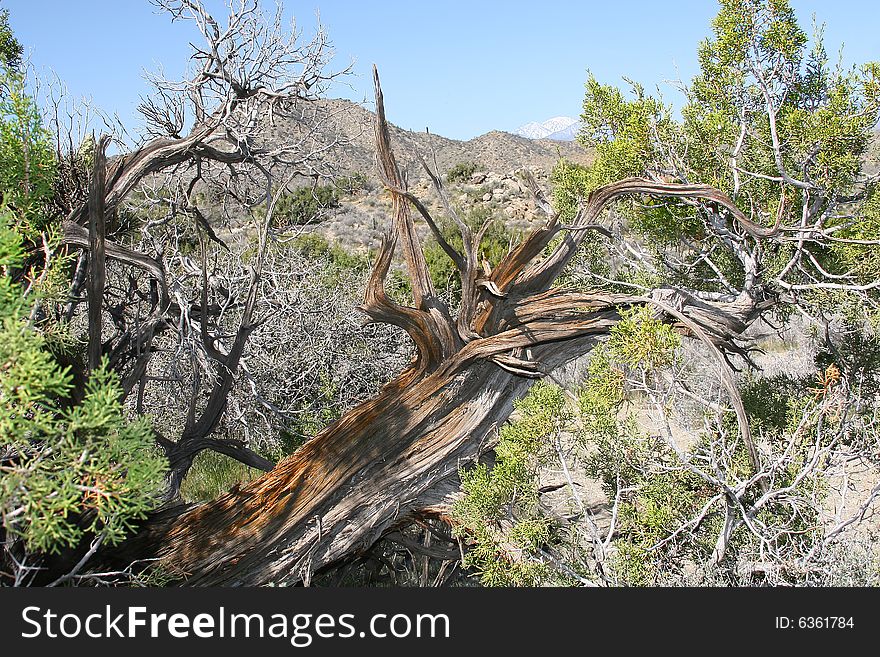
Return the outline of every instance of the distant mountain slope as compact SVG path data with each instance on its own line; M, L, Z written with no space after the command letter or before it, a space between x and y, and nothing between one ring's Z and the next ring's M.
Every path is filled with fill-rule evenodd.
M392 123L389 127L398 163L412 177L418 179L424 177L418 161L419 155L431 163L435 154L442 174L459 162L474 162L482 169L505 173L527 166L550 170L561 157L580 162L587 162L588 152L577 143L544 139L530 139L507 132L493 131L467 141L454 140L438 135L403 130ZM304 125L319 123L315 145L328 144L337 138L341 145L324 153L328 168L343 173L361 172L372 178L376 176L373 128L374 113L354 102L340 99L322 100L303 110L303 116L298 118L276 117L275 125L268 129L271 140L281 140L302 133ZM389 120L393 121L393 107L389 107Z

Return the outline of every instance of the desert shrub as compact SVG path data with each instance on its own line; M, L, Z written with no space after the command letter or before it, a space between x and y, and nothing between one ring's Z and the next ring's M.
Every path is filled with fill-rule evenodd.
M446 294L450 302L456 303L460 300L461 284L458 270L437 241L431 237L424 243L424 253L430 276L435 289ZM501 220L492 220L479 246L479 255L493 267L508 253L512 245L517 243L521 236L520 232L511 229ZM462 248L462 239L457 225L450 219L444 217L439 222L439 227L444 237L451 246L460 252ZM464 216L464 221L474 233L491 217L491 209L477 206ZM405 301L411 297L411 288L408 278L401 273L392 272L392 286L396 291L398 300Z
M337 278L339 273L345 271L362 274L370 270L373 257L373 253L364 253L350 252L336 242L332 242L321 235L316 233L305 233L298 236L291 241L291 246L301 253L305 257L325 262L327 266L326 274L332 279Z
M835 369L807 378L746 376L741 385L741 394L752 434L759 437L762 464L773 464L772 488L789 492L788 496L768 497L758 483L747 484L755 473L746 443L740 439L736 414L723 408L705 411L704 429L695 434L696 442L688 446L675 443L672 435L651 435L627 409L627 403L652 400L668 421L671 411L671 388L664 388L662 369L672 367L681 372L677 333L652 317L649 307L626 312L606 343L594 350L580 396L582 436L587 452L585 473L600 480L609 500L614 500L618 510L613 545L606 567L616 583L635 586L658 585L671 578L685 577L689 567L714 569L714 576L728 585L753 584L765 581L803 583L824 573L820 510L829 486L823 469L812 464L833 441L855 441L859 435L858 409L843 402L844 383ZM724 492L729 486L742 488L737 501L750 511L750 523L734 523L721 553L717 552L726 523L731 517ZM806 565L810 554L809 566L789 570L789 564L801 558Z
M479 575L481 583L488 586L533 585L552 581L553 573L546 568L538 555L540 548L552 539L551 520L541 512L535 474L538 464L547 451L550 440L569 418L562 389L556 385L540 382L535 384L526 396L513 404L520 417L501 428L492 468L482 462L460 472L464 496L454 505L453 512L457 535L464 537L471 543L463 565L473 568Z
M164 485L165 460L156 448L149 425L143 420L129 421L119 400L121 391L118 379L103 365L90 373L87 381L76 392L73 373L59 362L60 351L72 352L69 328L55 320L52 309L67 298L66 272L72 258L60 252L57 219L50 211L56 165L53 145L33 99L27 95L21 74L0 67L0 230L0 462L0 578L26 584L32 574L25 566L42 553L54 553L89 540L118 544L158 501Z
M4 196L4 204L15 208L16 212L10 216L18 225L25 239L33 238L34 234L47 227L51 217L47 211L52 199L53 187L57 166L54 149L49 131L44 127L40 111L33 99L27 93L24 75L0 65L0 191Z
M448 183L463 182L467 181L477 170L478 165L472 161L456 163L449 171L446 178Z
M74 377L58 364L43 331L35 329L27 319L31 309L9 274L22 266L23 253L21 235L10 226L17 224L10 209L3 209L0 230L0 310L0 401L0 473L0 514L3 532L10 540L21 540L28 552L55 552L75 545L88 536L100 536L105 543L116 543L123 539L138 520L156 504L162 489L165 461L157 450L147 421L128 422L119 400L120 390L117 378L102 367L91 374L79 403L68 403Z
M334 185L317 185L313 187L301 187L292 192L284 193L277 203L273 220L276 226L297 225L304 225L316 223L323 219L327 210L338 207L339 203L338 190Z
M368 177L363 172L356 172L351 174L338 177L333 180L333 185L340 193L344 194L353 195L363 191L368 191L372 188L372 184Z
M745 377L740 391L746 411L749 415L752 430L758 432L777 433L783 431L789 422L796 400L805 394L808 383L804 379L796 378L786 374L780 374L767 377L753 375Z

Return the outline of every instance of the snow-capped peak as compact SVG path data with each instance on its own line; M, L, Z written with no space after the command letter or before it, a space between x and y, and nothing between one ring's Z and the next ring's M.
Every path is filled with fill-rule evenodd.
M513 132L516 134L531 139L553 138L557 134L560 136L570 134L574 134L577 130L569 130L578 123L578 120L570 117L558 116L547 120L541 123L531 122L524 125Z
M531 122L520 127L514 131L514 134L530 139L539 139L551 133L544 127L543 123Z

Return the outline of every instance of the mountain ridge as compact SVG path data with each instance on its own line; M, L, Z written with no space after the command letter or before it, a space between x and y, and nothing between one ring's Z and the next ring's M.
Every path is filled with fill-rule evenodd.
M398 163L406 174L417 179L425 177L419 158L438 166L442 176L458 163L473 163L483 170L507 173L527 166L550 169L562 158L585 164L589 161L590 153L577 143L547 139L531 139L506 131L494 130L468 140L458 140L431 133L405 130L393 124L393 107L389 120L389 130ZM271 141L285 139L312 130L312 149L321 152L328 169L350 174L358 172L376 179L375 152L373 129L375 113L362 105L345 99L322 99L301 108L297 117L276 117L275 125L270 127L267 136ZM339 144L329 147L334 140Z
M396 160L408 187L436 217L444 216L446 211L420 161L425 161L446 183L446 175L457 165L467 163L472 173L446 185L449 200L464 216L476 209L490 213L511 230L529 232L547 219L537 207L531 192L522 179L522 172L527 169L543 188L548 188L550 173L561 158L582 164L591 163L593 153L577 143L527 138L500 130L494 130L468 140L458 140L425 132L408 131L393 124L393 108L388 117L390 137ZM351 251L375 251L381 243L392 208L376 166L373 126L375 114L360 104L342 99L326 99L302 105L299 115L278 116L266 135L268 143L311 135L304 143L322 158L323 179L330 179L359 174L368 181L362 190L341 195L339 208L328 211L318 222L300 229L319 234ZM425 224L416 220L416 229L422 239L431 239ZM314 184L315 176L303 176L292 185Z
M575 138L580 127L580 121L574 118L565 116L559 116L548 119L543 122L531 122L517 128L512 133L530 139L544 139L556 141L573 141Z

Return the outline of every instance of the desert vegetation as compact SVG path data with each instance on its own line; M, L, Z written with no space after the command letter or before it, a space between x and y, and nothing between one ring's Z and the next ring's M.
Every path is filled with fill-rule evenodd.
M432 136L415 138L388 124L378 70L374 70L375 110L367 135L377 166L348 166L365 139L364 129L340 130L345 108L323 99L330 82L349 71L332 69L330 41L321 27L306 40L252 1L235 4L223 25L197 0L157 0L157 6L196 35L185 80L151 79L155 93L141 103L145 132L137 145L86 131L85 110L65 111L63 93L36 105L18 43L0 14L0 185L3 195L0 235L0 581L9 585L483 585L487 586L876 585L878 581L880 331L880 199L876 169L880 63L845 69L830 63L820 30L809 36L785 0L721 0L711 37L697 46L701 73L678 89L686 101L679 112L635 82L627 91L588 77L578 146L548 171L526 160L504 172L490 169L502 157L482 150L440 168Z

